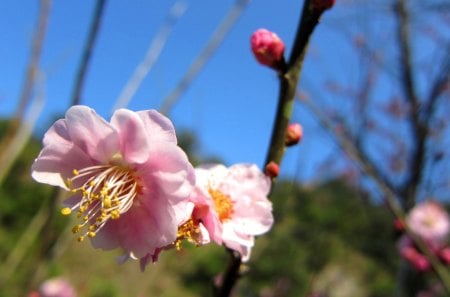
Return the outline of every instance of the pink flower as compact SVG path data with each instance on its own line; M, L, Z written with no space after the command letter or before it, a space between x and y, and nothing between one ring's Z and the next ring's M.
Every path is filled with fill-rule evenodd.
M184 210L195 179L194 171L185 154L178 146L173 125L167 118L153 110L134 112L124 109L116 110L109 124L91 109L85 106L73 106L67 112L65 118L56 121L44 136L42 150L32 166L32 176L36 181L62 187L74 194L64 202L67 207L61 209L64 216L76 211L79 223L71 230L79 235L78 240L83 241L86 237L90 238L94 247L109 250L119 247L139 258L156 249L172 243L176 240L179 221L184 215L176 213Z
M429 270L432 267L426 256L420 253L414 245L413 241L407 236L403 236L400 240L398 244L398 248L401 256L411 264L417 271L421 272Z
M76 297L77 295L74 289L70 283L66 279L62 278L53 278L48 280L47 280L43 283L41 285L39 289L39 294L38 292L37 296L44 297Z
M406 218L406 223L414 234L425 240L430 247L438 248L447 240L450 232L450 223L448 214L440 204L434 201L428 200L417 205L410 211Z
M147 253L144 257L139 258L141 271L145 271L147 265L152 262L153 263L157 261L161 252L172 249L181 250L182 248L182 243L185 241L195 244L197 246L201 246L210 242L209 232L205 227L202 222L195 214L195 209L197 206L192 202L180 206L185 208L185 209L176 213L185 215L176 219L181 222L178 227L177 237L175 241L168 245L157 249L151 253ZM119 260L119 262L124 262L130 258L138 259L131 254L123 255Z
M270 178L266 176L254 165L240 164L227 168L222 165L210 165L196 168L197 188L191 199L204 200L204 208L199 208L198 215L208 231L211 238L219 244L223 242L227 247L238 252L241 256L243 261L248 261L254 242L254 236L263 234L269 230L273 224L272 205L267 197L271 185Z
M276 70L280 70L284 65L284 54L285 46L282 40L274 33L268 30L264 29L259 29L253 33L251 37L251 48L254 55L258 62L262 64L270 67Z

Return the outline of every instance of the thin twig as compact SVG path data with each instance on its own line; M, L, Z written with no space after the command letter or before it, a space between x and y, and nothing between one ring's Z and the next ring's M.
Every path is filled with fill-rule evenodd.
M404 220L405 215L402 207L398 201L398 195L385 183L383 178L379 175L370 162L357 148L347 133L332 133L334 130L334 125L320 110L311 100L301 100L302 104L306 106L316 117L322 127L333 135L335 140L344 153L352 160L356 163L360 170L373 179L386 201L389 208L395 217ZM446 290L450 295L450 275L448 271L439 261L434 253L430 250L422 239L416 236L411 231L408 226L405 226L407 234L411 237L418 247L427 257L436 273L441 280Z
M27 67L26 76L22 90L17 108L14 115L14 119L20 120L22 119L24 114L25 114L25 110L31 99L36 79L38 75L39 68L39 64L48 23L49 17L50 12L51 0L41 0L38 20L36 30L34 34L31 52L30 60Z
M165 114L169 114L175 104L181 96L188 88L216 51L238 19L246 7L250 0L237 0L233 6L216 29L213 33L212 36L203 49L191 65L180 81L167 97L164 100L161 106L160 111Z
M74 88L72 94L71 101L71 105L75 105L80 104L81 100L81 93L82 93L87 70L89 65L93 49L96 41L102 18L106 0L97 0L93 17L89 33L88 38L85 45L82 56L77 73Z
M415 88L415 81L414 81L409 30L409 14L407 9L405 0L398 0L396 4L396 13L398 28L398 37L400 53L401 83L407 101L411 108L410 115L412 131L414 140L412 150L410 157L410 162L411 166L409 170L410 176L405 180L402 192L403 203L405 208L409 209L414 206L417 189L421 182L425 160L426 148L426 138L427 131L420 119L420 103Z
M33 97L32 95L35 86L35 82L38 74L41 55L43 45L47 28L50 11L51 0L41 0L40 3L37 23L35 32L34 33L30 56L20 97L19 98L19 102L13 117L10 122L2 140L0 143L0 155L5 155L5 151L9 148L12 140L17 131L26 109Z
M166 42L172 31L174 26L187 9L187 3L183 0L178 0L171 8L162 26L156 36L151 42L144 59L137 67L120 94L112 110L112 112L117 109L122 108L127 106L158 58L163 49Z
M10 138L8 146L4 148L3 152L0 155L0 187L8 174L15 161L27 143L31 136L33 129L38 118L43 108L45 100L44 90L45 82L42 78L41 81L38 85L38 91L35 100L33 100L28 113L26 117L26 121L21 121L19 125L15 134Z

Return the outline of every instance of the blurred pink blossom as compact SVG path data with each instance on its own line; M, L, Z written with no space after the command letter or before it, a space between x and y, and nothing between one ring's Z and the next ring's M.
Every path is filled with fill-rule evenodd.
M273 224L272 205L267 196L271 186L270 178L264 175L255 165L243 164L238 164L228 168L222 165L212 165L202 166L195 169L197 181L195 194L208 203L202 211L203 221L212 239L218 243L222 243L229 248L238 252L241 256L243 261L248 261L254 242L254 236L263 234L269 230Z
M406 218L406 222L412 232L417 236L421 237L431 248L439 248L447 241L450 231L450 223L448 214L441 204L435 201L427 200L415 206L409 213Z
M141 257L175 241L180 220L187 215L182 212L187 210L186 204L195 180L195 175L185 153L178 147L174 128L170 120L154 110L135 112L124 109L117 110L112 116L111 123L106 121L86 106L73 106L67 112L65 118L56 121L44 136L42 150L32 166L32 176L36 181L62 187L74 194L64 202L66 207L62 209L62 214L67 215L75 211L80 222L71 230L79 235L78 240L83 241L85 237L90 238L94 247L109 250L119 247L136 257Z
M258 62L262 64L278 70L284 65L284 54L285 46L283 41L279 38L277 34L266 29L258 29L252 34L251 39L251 48L254 55Z
M398 244L398 247L400 255L412 265L416 270L421 272L429 270L431 266L426 256L425 256L418 251L413 242L408 236L404 235L400 240Z
M77 295L74 289L68 280L61 278L57 277L59 278L55 278L49 279L42 283L40 287L39 288L39 292L37 296L44 297L76 297Z

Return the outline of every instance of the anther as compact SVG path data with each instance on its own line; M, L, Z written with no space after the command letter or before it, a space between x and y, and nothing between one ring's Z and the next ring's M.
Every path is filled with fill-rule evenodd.
M65 216L72 214L70 213L72 212L70 208L66 207L61 209L61 214Z

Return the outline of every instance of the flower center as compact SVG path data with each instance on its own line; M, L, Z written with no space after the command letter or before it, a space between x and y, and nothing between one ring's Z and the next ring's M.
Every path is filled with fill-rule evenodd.
M61 210L62 215L69 215L73 210L77 209L77 216L82 222L74 226L72 230L74 234L84 230L84 234L78 237L78 241L83 241L86 236L94 237L99 230L104 226L109 219L117 219L123 214L129 210L133 203L134 198L138 195L140 188L138 180L132 169L122 166L108 164L88 167L80 170L73 169L73 177L67 179L67 185L71 192L81 194L81 200L71 208L66 207Z
M181 244L183 240L186 240L199 246L201 245L203 240L199 225L199 223L194 221L192 218L190 219L180 226L178 228L177 234L177 238L174 243L177 250L181 250Z
M227 195L218 190L209 187L208 191L211 196L213 200L214 206L215 211L218 213L219 219L222 223L223 222L231 218L233 214L233 203L230 197Z

